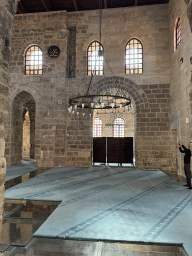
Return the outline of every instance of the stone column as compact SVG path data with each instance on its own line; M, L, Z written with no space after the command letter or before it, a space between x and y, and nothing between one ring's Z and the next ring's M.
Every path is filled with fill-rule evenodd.
M8 116L8 102L9 80L9 68L8 70L10 52L11 42L11 38L13 21L13 17L16 11L17 4L18 0L1 0L0 3L0 235L2 228L2 219L4 200L4 187L6 171L5 148L5 139L6 132L4 126L7 120Z

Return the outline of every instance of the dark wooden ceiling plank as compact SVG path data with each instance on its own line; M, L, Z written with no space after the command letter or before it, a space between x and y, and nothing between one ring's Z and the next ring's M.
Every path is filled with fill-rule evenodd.
M107 9L107 0L104 0L104 8Z
M17 7L17 12L20 14L22 14L22 12L19 7L19 4Z
M74 8L75 6L75 11L78 11L78 7L77 2L76 0L73 0Z
M25 13L25 9L23 5L21 0L19 2L20 10L23 12L21 13Z
M41 0L41 1L47 12L50 11L51 11L51 6L49 0Z
M99 8L98 1L99 0L21 0L21 4L19 3L18 5L20 10L16 13L31 13L40 12L53 11L66 10L67 12L76 11L92 10L97 9ZM136 6L148 5L157 4L164 4L169 2L169 0L119 0L113 1L115 0L102 0L103 4L103 7L108 9L112 8L127 7L135 5Z

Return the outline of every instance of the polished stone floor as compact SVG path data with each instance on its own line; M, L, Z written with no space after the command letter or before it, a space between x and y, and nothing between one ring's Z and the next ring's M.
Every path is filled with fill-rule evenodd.
M28 166L22 165L18 165L16 166L8 166L7 169L6 174L5 181L8 181L13 179L19 177L36 170L39 169L39 168L32 165L26 165Z
M182 183L178 183L159 170L140 170L134 167L129 167L96 166L88 168L74 168L70 167L60 168L54 168L43 173L31 179L9 189L5 193L5 198L43 200L61 200L62 202L52 214L36 232L36 236L42 236L97 239L156 242L175 243L183 243L185 249L189 255L192 255L192 216L191 193Z

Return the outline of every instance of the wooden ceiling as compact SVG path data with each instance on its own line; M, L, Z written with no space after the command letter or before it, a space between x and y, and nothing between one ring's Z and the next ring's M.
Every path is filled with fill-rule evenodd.
M18 14L28 13L41 12L58 11L62 10L66 10L67 12L78 11L90 10L99 9L99 0L20 0L18 4L17 13ZM169 2L169 0L102 0L103 8L114 8L125 7L136 6L147 5L160 4L164 4Z

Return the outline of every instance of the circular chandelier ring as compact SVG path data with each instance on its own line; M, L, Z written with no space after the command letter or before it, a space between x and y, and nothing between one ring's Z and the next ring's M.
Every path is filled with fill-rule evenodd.
M75 97L69 100L69 105L73 107L79 108L92 109L115 109L122 108L131 104L131 100L128 98L123 96L115 95L105 95L99 94L101 95L84 95ZM102 101L107 103L102 106L101 103ZM119 103L115 101L117 100L121 100L121 102ZM94 104L91 104L91 99L93 103L94 101ZM111 103L115 103L113 105L109 104ZM122 102L123 101L125 102Z

